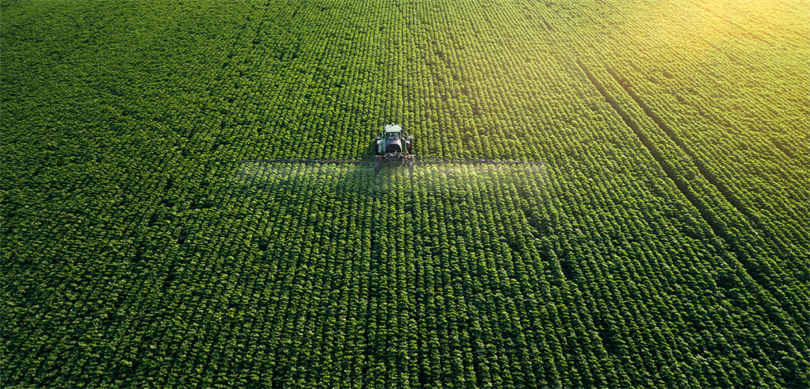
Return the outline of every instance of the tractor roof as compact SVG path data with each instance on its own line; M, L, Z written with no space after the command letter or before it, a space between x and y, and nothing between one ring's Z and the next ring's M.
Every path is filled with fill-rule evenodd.
M386 125L384 128L384 133L400 133L402 130L401 126L399 125Z

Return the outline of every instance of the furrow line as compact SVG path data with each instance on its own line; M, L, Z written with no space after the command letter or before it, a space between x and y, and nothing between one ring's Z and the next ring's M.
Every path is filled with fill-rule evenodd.
M734 197L731 192L722 182L718 181L705 165L684 143L665 122L653 112L649 106L642 102L636 94L629 90L620 82L619 78L612 69L608 68L607 71L616 82L626 93L660 129L664 133L691 159L698 170L705 179L715 187L718 191L726 200L730 204L741 214L745 216L751 224L761 231L766 231L760 224L758 218L747 209L738 198Z
M604 87L578 58L576 63L590 81L638 138L642 144L646 148L668 177L689 202L694 206L716 236L720 237L727 242L737 258L746 258L737 246L737 240L726 231L725 224L719 217L712 212L710 206L706 204L689 188L689 184L677 174L676 167L667 160L649 138L641 131L639 123L635 122L631 117L607 91ZM761 280L745 266L744 260L743 265L755 281L762 286ZM676 141L681 150L684 147ZM707 179L701 168L701 173ZM640 108L646 108L642 104Z

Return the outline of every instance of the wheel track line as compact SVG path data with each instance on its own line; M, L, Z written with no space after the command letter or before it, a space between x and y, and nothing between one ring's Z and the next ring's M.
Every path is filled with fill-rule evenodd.
M743 219L754 234L772 244L782 252L800 261L803 259L778 235L764 224L727 185L720 181L715 176L698 156L686 146L682 139L678 137L669 125L663 120L646 104L640 98L636 93L627 89L620 81L621 77L617 75L613 69L606 67L606 71L625 92L672 142L689 157L692 163L707 182L711 184L733 208L738 213L743 216ZM736 253L743 250L738 239L721 228L722 233L729 235L719 235L715 230L715 235L721 236L732 246L732 250ZM611 103L623 119L627 123L622 111ZM578 65L584 69L584 65L578 60ZM638 130L634 129L635 134L639 135ZM707 204L707 208L714 209L714 208ZM660 156L664 161L667 158ZM728 223L722 222L723 226ZM672 174L677 176L677 172Z
M678 148L687 155L706 181L713 185L722 196L744 219L755 234L765 238L777 248L801 262L801 257L778 235L764 224L739 197L734 195L734 191L717 178L697 155L687 147L683 141L675 133L648 105L641 101L640 97L620 83L620 78L611 68L605 68L611 76L644 112L658 127L664 133L676 144Z
M759 274L755 271L757 266L756 261L752 262L749 257L758 257L762 254L748 252L738 239L726 230L727 223L716 213L714 208L702 200L698 194L689 189L688 183L679 177L673 166L660 152L649 138L640 131L640 126L628 116L626 111L620 107L618 103L605 89L581 61L577 58L576 63L592 83L635 134L671 180L687 199L697 210L716 236L720 237L729 245L728 249L736 258L750 278L772 298L773 288L779 285L768 285L771 276L782 274ZM772 237L770 231L764 230L768 233L761 239L768 238L780 248L786 249L781 241ZM796 307L779 306L779 310L786 313L793 311ZM748 222L748 228L757 228L748 218L742 220ZM706 177L703 169L698 170L709 183L714 183ZM650 117L659 127L662 131L666 132L654 117ZM692 155L684 150L687 156L691 157L694 165L698 165ZM794 320L800 319L789 313L787 315ZM675 139L671 139L677 145L683 149ZM640 108L646 107L636 101ZM742 216L746 215L734 207ZM718 191L722 192L719 187L715 186ZM610 73L616 82L615 75ZM650 114L645 109L645 114ZM782 280L783 283L790 280Z
M590 81L610 104L632 130L642 143L656 160L662 168L671 163L659 153L656 153L652 151L660 152L655 148L654 143L649 139L642 136L643 135L637 127L633 127L626 117L620 114L623 112L616 101L612 101L602 85L598 82L590 72L586 70L586 67L577 56L574 54L569 56L570 59L577 64ZM760 293L754 293L758 296L762 293L767 300L774 300L776 296L772 295L774 292L781 295L781 288L776 287L776 292L771 288L766 288L759 282L762 282L752 277L751 278L751 266L757 266L749 260L745 260L746 256L741 257L740 254L745 252L745 248L737 246L735 241L725 240L732 245L726 250L735 256L736 256L737 262L742 268L742 269L749 277L753 281L760 287ZM777 300L783 304L787 302L787 306L775 306L775 310L766 308L767 315L775 322L791 322L798 319L794 316L786 312L790 311L794 313L799 313L799 320L806 315L801 314L802 308L797 309L791 301L783 301L781 298ZM673 172L668 171L664 169L665 172L692 204L695 207L695 201L700 203L704 200L701 193L694 193L692 197L688 196L686 191L685 193L683 189L689 190L688 183L680 183L675 179L679 176ZM696 207L702 218L708 222L708 220L713 218L721 222L718 226L724 226L725 224L722 219L714 213L719 210L715 208L717 204L712 204L713 206L704 208L702 211L700 207ZM708 223L710 228L714 231L715 235L720 236L712 223ZM806 298L806 291L800 290L799 295ZM784 244L780 241L774 242L779 247ZM560 16L556 11L552 9L556 15ZM572 31L577 36L578 31ZM563 21L562 25L567 25L567 23ZM615 75L611 73L611 76L615 79ZM748 221L744 217L742 221ZM751 228L750 222L747 227ZM722 232L727 232L724 228ZM625 93L629 93L628 92L625 88ZM787 315L787 318L781 315ZM639 104L637 100L635 104ZM649 115L645 110L645 114ZM692 163L694 165L694 157ZM704 172L697 171L702 174ZM715 185L715 189L719 189ZM744 246L746 242L742 242ZM801 289L801 285L797 285ZM754 254L755 258L758 255ZM683 149L678 151L684 151ZM795 257L795 253L792 253ZM790 324L788 327L792 327ZM761 235L759 238L762 239ZM651 120L654 119L650 117ZM742 216L747 216L743 214Z
M639 124L632 120L630 116L606 90L605 88L578 58L576 64L599 92L606 100L626 125L629 127L655 160L667 176L690 203L694 207L698 210L702 218L709 226L714 234L730 243L735 241L732 237L728 235L724 229L718 227L720 221L718 217L709 213L712 208L705 204L689 189L687 183L680 179L675 172L675 168L660 152L650 139L644 134L640 130ZM659 127L662 131L666 132L654 118L650 117ZM674 142L682 149L683 149L682 142ZM705 175L703 169L700 169L701 174L708 180ZM732 250L737 254L738 249L735 246ZM686 154L694 161L694 157L689 153ZM645 109L644 111L649 117L649 112ZM638 105L638 100L633 99ZM646 108L639 104L642 109ZM615 80L615 75L611 74ZM622 87L626 92L628 91ZM667 135L671 137L668 132Z

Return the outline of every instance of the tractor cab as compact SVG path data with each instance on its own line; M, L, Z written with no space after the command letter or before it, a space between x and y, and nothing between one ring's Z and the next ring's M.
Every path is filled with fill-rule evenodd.
M383 130L380 136L376 138L376 154L381 155L391 153L395 153L412 152L412 139L409 137L403 139L403 131L401 125L386 125Z

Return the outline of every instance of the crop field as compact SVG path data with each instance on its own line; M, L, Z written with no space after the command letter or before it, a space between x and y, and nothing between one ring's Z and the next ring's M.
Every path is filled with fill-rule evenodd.
M332 0L304 1L154 1L0 1L0 386L314 387L810 387L810 1ZM532 164L417 164L414 169L348 164L271 164L254 159L341 159L369 155L369 142L389 123L401 124L415 139L417 156L537 162Z

